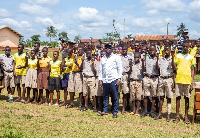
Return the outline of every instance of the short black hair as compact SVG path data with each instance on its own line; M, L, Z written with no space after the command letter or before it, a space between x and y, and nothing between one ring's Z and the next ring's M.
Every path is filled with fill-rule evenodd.
M165 47L169 47L171 50L171 45L170 44L166 44Z
M21 42L19 45L21 45L23 48L24 50L24 46Z
M39 42L35 42L35 44L40 46L40 43Z
M189 41L188 40L184 40L183 43L183 44L187 44L188 43L189 45Z
M55 51L52 53L57 53L59 57L59 51Z
M124 43L122 45L122 49L124 47L128 49L128 45Z
M12 49L8 46L7 46L3 49L9 48L10 50Z
M87 50L86 48L86 52L89 52L87 51L92 52L92 49L88 48Z
M34 48L33 50L32 48L31 53L33 51L36 55L36 50Z
M43 50L46 49L48 52L48 47L43 47L42 51Z

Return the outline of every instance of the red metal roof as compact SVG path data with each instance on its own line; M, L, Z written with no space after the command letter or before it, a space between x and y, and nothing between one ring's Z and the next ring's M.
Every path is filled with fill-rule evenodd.
M175 37L175 35L136 35L133 37L137 40L160 40L168 38L170 39L174 39Z
M90 39L82 39L81 42L88 42L89 44ZM100 39L92 39L92 42L96 42L101 40Z

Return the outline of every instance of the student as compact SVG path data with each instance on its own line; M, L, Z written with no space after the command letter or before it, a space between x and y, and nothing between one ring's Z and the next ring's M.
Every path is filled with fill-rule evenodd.
M129 81L130 61L132 60L130 56L127 55L128 47L126 44L123 44L122 47L122 54L120 56L122 63L122 77L120 85L120 89L122 89L123 97L123 103L122 110L122 114L125 114L125 110L127 99L129 92L128 79Z
M134 43L133 42L130 46L130 48L129 48L127 53L134 53L135 51L134 47Z
M171 110L171 99L173 96L173 94L172 89L174 85L173 86L173 81L172 74L173 76L172 61L172 57L170 56L171 50L171 45L167 45L169 44L165 45L164 50L165 56L160 58L159 59L157 63L157 69L161 70L160 71L160 74L158 86L158 92L157 96L160 97L159 106L159 115L153 119L157 120L162 118L162 108L164 100L165 95L167 99L167 113L168 113L166 121L168 122L172 119L170 118Z
M92 51L91 49L87 49L86 54L86 58L85 60L83 56L82 58L82 62L81 67L83 70L82 75L83 73L83 95L85 99L85 105L81 110L81 111L85 111L88 110L88 101L89 95L91 95L93 99L94 105L94 110L92 111L97 112L96 104L96 100L95 85L95 74L94 59L92 59Z
M43 89L47 90L46 91L46 94L45 105L49 105L48 101L49 99L48 81L49 75L49 70L50 72L48 65L49 62L53 60L48 56L47 57L48 52L48 48L46 47L45 46L42 50L43 55L40 59L40 57L38 57L38 70L37 85L37 89L39 89L39 96L40 100L39 104L43 104Z
M13 65L13 72L15 79L14 77L14 81L17 86L18 95L19 97L14 101L16 102L20 101L25 102L24 98L25 96L26 90L25 86L26 76L26 62L28 59L29 58L25 56L27 55L23 52L24 46L23 44L19 44L18 47L18 53L15 53L13 57L14 62ZM20 81L22 81L23 93L21 98L21 92Z
M37 64L38 60L35 57L36 52L35 50L31 50L30 56L30 60L29 58L28 61L26 64L28 67L26 78L25 86L27 89L27 101L23 103L26 103L24 104L30 103L30 90L33 89L33 92L35 96L34 98L35 98L33 102L32 103L32 104L36 104L37 102L37 97L38 93L37 88ZM26 56L28 56L27 54Z
M58 106L59 104L60 95L61 85L61 80L60 76L62 72L62 65L60 60L58 59L59 55L59 51L54 51L53 54L53 59L54 60L50 61L49 65L50 63L50 77L48 83L48 88L50 92L50 101L49 105L53 105L53 98L54 90L56 90L57 94L57 98L55 106Z
M197 45L196 47L197 42L196 41L191 43L190 51L190 55L195 56L197 51Z
M184 119L186 124L189 124L190 122L188 118L189 103L189 99L191 95L191 91L193 87L194 71L194 66L196 63L195 58L189 54L189 50L188 52L189 47L189 43L186 39L182 44L183 52L178 54L174 57L174 51L172 54L173 69L176 69L177 74L175 80L175 87L176 105L176 116L174 120L173 121L174 123L178 123L180 120L179 110L180 108L180 100L182 95L184 96L185 100L185 117Z
M143 117L147 116L148 112L147 111L147 105L148 99L151 95L152 99L152 107L150 113L150 115L153 119L155 116L154 112L156 96L157 92L158 79L159 73L158 69L156 67L158 61L156 55L156 47L153 45L151 45L149 51L150 56L146 57L146 59L144 58L142 58L142 62L143 72L145 72L143 80L144 95L144 111L141 115L141 117ZM145 64L144 62L145 60Z
M99 75L100 61L96 60L95 65L95 73L96 71L95 75L96 79L95 77L95 91L97 94L97 99L99 103L99 111L102 112L103 110L103 88L99 86L99 82L98 77ZM103 50L101 52L101 58L107 53L105 52L107 51Z
M70 105L69 105L65 108L73 108L74 106L74 98L75 92L79 93L79 96L80 100L78 109L80 110L82 107L82 103L83 91L82 82L83 84L82 79L82 69L81 71L80 67L82 60L83 51L83 47L79 47L79 50L76 56L74 53L72 57L74 59L73 68L72 66L72 71L69 76L68 88L66 89L69 91L70 95Z
M142 64L140 60L141 54L138 52L137 51L134 55L134 60L131 65L130 70L130 92L131 100L133 104L133 112L130 114L134 114L135 116L139 116L139 110L141 103L142 87L143 72L142 68Z
M8 102L12 103L13 101L13 96L15 89L14 79L13 72L13 55L10 54L11 50L12 49L8 46L6 46L5 49L5 54L1 54L0 56L1 64L3 68L1 71L5 71L0 73L2 73L1 77L5 76L4 77L4 82L5 86L7 89L9 96Z
M60 107L62 106L66 106L67 94L68 96L67 90L69 78L69 76L72 71L73 63L74 63L73 60L72 56L73 50L72 48L68 48L67 52L67 56L66 58L62 58L63 68L63 73L64 71L62 82L62 86L64 90L64 100L62 104L61 103Z

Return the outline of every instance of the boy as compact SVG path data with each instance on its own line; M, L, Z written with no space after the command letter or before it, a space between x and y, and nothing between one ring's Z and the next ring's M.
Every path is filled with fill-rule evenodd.
M147 104L149 96L153 97L152 98L152 107L150 112L150 116L154 118L155 116L154 112L156 96L157 92L158 79L159 73L158 68L157 70L156 65L158 61L156 55L156 47L153 45L151 45L149 51L149 55L151 55L145 58L147 59L143 58L142 57L142 62L143 72L145 72L144 76L145 76L143 80L144 92L144 111L141 116L142 117L143 117L147 116L148 112L147 111ZM145 60L145 64L144 62Z
M168 122L172 119L170 118L171 110L171 99L173 96L172 87L173 89L173 81L172 77L173 73L172 64L172 57L170 56L171 50L171 46L167 44L166 46L165 44L164 50L165 56L160 58L159 59L157 63L157 69L160 69L160 74L158 86L158 92L157 96L160 97L159 106L159 115L155 118L153 119L157 120L162 118L162 108L164 100L165 95L166 95L167 101L167 111L168 113L167 118L167 122Z
M82 107L82 97L83 93L82 82L82 69L81 71L80 67L82 60L83 51L83 47L79 47L78 55L73 55L72 58L74 59L73 68L72 66L72 71L69 76L68 88L66 89L69 91L70 95L70 105L69 105L65 108L73 108L74 106L74 98L75 92L79 93L80 102L79 103L79 109L83 108Z
M142 87L143 72L142 67L142 63L140 61L141 54L138 52L137 51L134 55L134 59L133 64L130 68L130 92L131 100L133 104L133 110L132 114L135 114L135 116L139 116L139 114L138 114L141 103ZM136 106L137 104L137 108Z
M13 55L10 54L11 50L12 49L8 46L6 46L5 49L5 54L1 54L0 57L3 66L4 74L5 88L6 86L9 96L8 102L12 103L13 101L13 96L15 89L14 79L13 72Z
M15 100L15 102L22 101L20 102L25 102L24 98L25 96L26 90L25 86L26 76L26 60L28 60L28 58L24 52L23 53L24 46L23 44L19 44L18 47L18 53L15 53L13 59L14 60L13 67L13 73L15 78L14 79L15 84L17 85L17 89L19 98ZM20 81L22 81L23 93L21 98L21 92Z
M126 44L123 44L122 47L122 54L120 56L122 63L122 77L120 85L121 90L122 88L123 97L123 101L122 114L125 114L125 109L127 100L127 96L129 93L128 81L129 77L130 65L130 61L132 61L131 57L127 55L128 47ZM127 106L129 106L128 104Z
M88 110L88 100L90 93L93 99L94 105L94 110L92 111L97 112L96 105L96 101L95 84L95 74L94 59L92 59L92 51L91 49L87 49L86 52L86 58L85 60L83 56L82 59L81 67L83 70L82 75L83 73L83 95L85 99L85 105L81 110L81 111L85 111Z
M174 123L178 123L180 120L179 110L180 108L180 103L181 95L183 95L185 99L185 119L184 119L186 124L189 124L190 122L188 118L189 103L189 99L191 95L192 85L193 85L194 71L194 66L196 63L196 61L194 57L190 55L188 50L189 48L189 43L186 39L182 44L183 51L174 57L174 51L172 54L173 69L176 69L177 74L175 80L175 87L176 105L176 116L174 120L173 121Z

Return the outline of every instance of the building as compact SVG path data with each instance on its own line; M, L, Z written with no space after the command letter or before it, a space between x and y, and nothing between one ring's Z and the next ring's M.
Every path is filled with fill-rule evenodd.
M22 37L23 37L23 36L14 30L9 27L5 26L0 26L0 49L2 49L6 46L9 46L13 49L17 49L19 42L19 38Z

